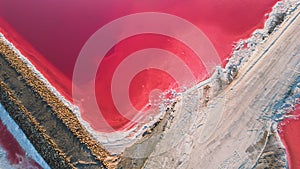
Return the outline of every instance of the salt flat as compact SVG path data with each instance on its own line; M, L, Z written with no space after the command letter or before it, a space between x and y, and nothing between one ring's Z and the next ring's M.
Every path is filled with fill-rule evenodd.
M172 122L164 132L162 137L152 153L145 163L144 168L208 168L212 169L217 168L250 168L254 166L260 154L265 146L269 132L274 121L271 119L273 107L275 102L283 98L293 82L300 74L300 12L298 8L294 13L289 20L281 25L278 31L273 34L263 45L258 47L256 51L247 64L240 69L236 78L227 88L215 97L211 99L203 106L199 106L204 101L200 99L204 94L204 90L197 87L183 94L182 99L176 104L175 109L174 118Z

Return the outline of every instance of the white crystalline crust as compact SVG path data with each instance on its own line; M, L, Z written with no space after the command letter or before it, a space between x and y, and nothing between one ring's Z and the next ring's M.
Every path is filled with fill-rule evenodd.
M0 119L7 128L8 130L14 137L20 145L25 152L26 152L26 156L30 157L32 159L39 164L42 168L46 169L50 169L50 167L48 165L36 150L34 147L27 138L26 136L15 122L9 115L2 105L0 103ZM5 156L7 156L5 154L6 152L0 147L0 168L9 168L13 167L17 168L21 167L17 165L13 166L10 164L9 163Z
M259 29L254 31L251 37L247 39L241 40L237 42L233 51L232 56L229 60L229 61L225 68L224 72L226 72L226 77L224 78L228 78L228 74L231 70L233 66L238 68L245 64L253 54L253 53L256 49L258 44L260 44L264 43L267 39L269 35L269 31L276 32L278 29L278 25L276 25L279 21L281 19L285 19L291 15L292 13L300 3L300 1L296 0L284 0L277 3L276 4L272 9L271 13L268 14L268 18L265 23L263 29ZM244 45L248 46L244 49L243 47Z

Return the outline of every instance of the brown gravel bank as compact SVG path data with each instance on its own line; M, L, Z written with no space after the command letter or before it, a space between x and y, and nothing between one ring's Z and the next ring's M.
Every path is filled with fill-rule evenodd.
M18 124L38 151L49 165L53 168L112 168L113 166L110 160L114 160L116 158L110 158L110 155L95 141L92 138L80 124L78 120L68 107L63 104L43 83L21 60L5 43L0 41L0 101L4 106L11 116Z

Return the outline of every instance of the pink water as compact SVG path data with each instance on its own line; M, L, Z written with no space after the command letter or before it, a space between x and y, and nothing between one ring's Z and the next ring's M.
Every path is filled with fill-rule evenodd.
M25 151L23 150L19 144L15 139L12 134L8 131L5 125L4 126L1 120L0 121L0 146L5 150L7 154L6 157L9 162L10 162L11 166L6 166L9 167L17 168L36 169L41 169L42 167L37 163L26 155Z
M206 34L216 49L224 67L226 58L230 56L234 43L241 39L249 37L255 29L262 28L266 17L266 13L270 12L272 7L278 0L238 0L222 1L218 0L162 1L158 0L148 1L136 1L122 0L102 1L92 0L88 2L81 0L75 1L34 1L0 0L0 25L1 31L29 59L62 94L72 101L72 80L74 65L82 47L92 34L106 24L113 20L129 14L144 12L161 12L179 16L194 24ZM110 86L113 73L116 67L127 55L144 48L154 47L169 50L185 61L196 77L198 82L209 77L200 60L195 57L193 51L179 41L163 35L147 34L133 36L123 40L114 46L102 62L97 73L96 84L96 94L98 104L105 121L115 130L124 130L124 126L134 122L120 114L114 105L110 91ZM136 75L131 82L128 93L132 105L138 110L144 107L149 99L149 94L154 88L164 91L177 85L173 78L161 71L153 69L148 69ZM91 124L94 129L100 131L107 131L101 122L93 119L99 115L95 113L82 111L82 117ZM128 112L129 116L135 116L135 112ZM79 105L81 110L85 110L84 105Z
M300 145L299 147L300 141L300 119L299 121L300 113L300 105L297 105L295 111L291 112L292 115L299 116L296 118L287 118L280 122L279 126L280 136L286 148L288 156L289 168L292 169L299 169L300 167Z

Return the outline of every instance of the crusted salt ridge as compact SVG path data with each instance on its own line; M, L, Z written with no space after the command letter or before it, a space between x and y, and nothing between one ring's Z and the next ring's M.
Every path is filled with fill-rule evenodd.
M284 0L275 4L275 5L272 9L271 13L268 14L268 18L266 21L263 29L259 29L255 30L250 38L238 41L234 47L233 53L226 66L223 70L223 76L222 78L224 81L231 82L237 70L245 64L253 54L255 50L256 50L258 45L264 43L267 39L269 35L278 30L279 26L284 20L288 19L295 10L299 7L300 3L298 0Z
M284 20L289 18L293 12L300 6L300 2L297 0L284 0L275 4L275 5L272 9L271 13L267 14L269 16L265 23L264 28L255 30L250 38L238 41L235 46L230 58L229 57L228 62L225 67L226 68L216 67L215 73L208 79L202 82L187 90L187 91L191 91L197 89L202 88L208 84L212 89L210 97L211 98L218 94L223 89L230 84L237 74L240 68L247 63L258 47L258 45L263 44L268 38L272 33L277 31L279 26Z

